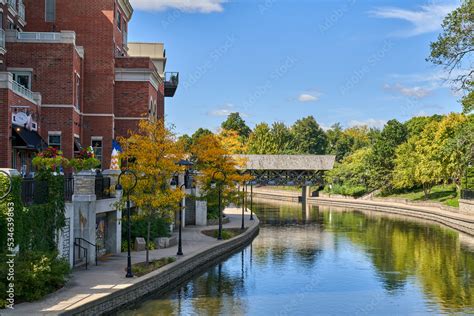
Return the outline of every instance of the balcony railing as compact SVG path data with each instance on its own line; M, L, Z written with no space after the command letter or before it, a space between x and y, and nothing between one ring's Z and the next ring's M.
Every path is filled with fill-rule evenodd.
M57 41L61 40L62 33L46 32L18 32L17 37L17 39L22 40L44 41Z
M165 75L165 97L172 97L174 96L178 86L179 82L179 73L177 72L166 72Z
M16 5L17 1L18 0L8 0L8 5L13 9L16 11L17 7Z
M95 190L96 198L97 200L106 199L111 197L110 187L111 185L111 181L109 177L104 177L104 176L100 174L101 175L96 175L95 182Z
M2 29L0 29L0 48L6 49L5 48L5 31Z
M30 90L15 81L12 81L12 90L25 97L31 100L34 100L34 93Z
M26 20L25 6L23 2L23 1L20 0L18 4L18 12L19 18L23 20L23 21L27 21Z

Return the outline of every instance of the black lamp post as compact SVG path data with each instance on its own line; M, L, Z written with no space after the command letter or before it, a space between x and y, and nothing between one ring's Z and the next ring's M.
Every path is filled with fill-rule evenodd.
M250 209L251 211L250 220L254 220L253 213L253 182L251 182L250 187Z
M245 203L245 188L246 184L244 180L242 187L242 211L241 226L241 230L244 230L245 228L245 223L244 214L246 206Z
M126 204L127 206L127 211L128 231L128 243L127 252L128 250L127 259L127 269L126 278L132 278L133 276L131 262L131 221L130 198L130 194L136 186L138 178L135 172L129 169L126 169L120 173L116 187L117 192L123 190L122 186L120 182L122 175L132 175L132 183L130 187L126 190L127 200Z
M217 240L222 240L222 186L224 182L225 184L226 178L226 174L222 171L218 170L213 173L211 180L211 185L214 187L216 184L216 175L220 174L223 176L223 180L219 181L218 182L218 201L219 219L218 236Z
M184 182L180 187L179 185L179 190L182 190L183 187L186 188L190 187L189 182L190 184L190 178L189 180L190 175L189 170L193 164L192 162L185 160L180 160L177 164L178 166L186 168L184 178ZM178 248L177 255L181 256L183 255L182 246L182 214L183 208L182 199L180 199L179 206L179 216L178 239ZM172 184L178 186L179 182L177 178L178 178L178 174L175 174Z

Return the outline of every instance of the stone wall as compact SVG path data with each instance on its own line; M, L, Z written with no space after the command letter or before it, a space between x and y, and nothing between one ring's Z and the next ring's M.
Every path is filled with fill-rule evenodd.
M407 205L397 205L393 203L368 201L328 199L326 198L315 198L316 205L323 205L347 208L361 209L408 216L409 216L435 222L446 226L470 235L474 235L474 217L471 217L464 214L452 213L440 209L419 207Z
M469 214L474 214L474 200L467 200L461 199L459 202L460 206L459 207L460 212L466 213Z
M206 250L195 254L181 261L177 261L147 275L141 280L126 288L112 293L106 296L63 314L61 315L98 315L106 313L112 313L131 305L150 294L158 292L164 292L170 289L180 282L188 279L204 271L210 267L226 258L251 243L254 238L258 235L259 229L259 223L257 218L256 223L252 226L244 233L231 239L210 247Z

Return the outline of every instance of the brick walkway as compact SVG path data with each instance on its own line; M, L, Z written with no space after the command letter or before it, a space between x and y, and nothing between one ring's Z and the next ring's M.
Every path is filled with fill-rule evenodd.
M106 261L99 262L98 266L93 265L87 270L79 270L73 272L70 280L65 287L37 302L17 304L14 310L1 310L0 315L44 315L59 314L91 301L105 296L117 290L125 288L147 277L146 275L138 278L129 279L125 278L126 259L127 255L125 252L121 254L108 257ZM206 236L200 232L203 230L216 229L218 226L208 226L206 227L188 227L183 230L183 248L184 256L178 257L176 261L184 260L191 255L205 250L219 243L216 239ZM231 221L223 226L226 228L239 228L241 224L241 208L228 208L225 212ZM150 251L150 260L166 257L171 257L176 256L177 246L169 248ZM132 252L132 263L145 262L145 252ZM247 212L245 218L245 226L255 225L255 221L249 221L250 212Z

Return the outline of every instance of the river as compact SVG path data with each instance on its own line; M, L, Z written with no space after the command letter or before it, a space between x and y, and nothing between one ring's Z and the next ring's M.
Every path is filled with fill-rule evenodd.
M193 279L164 295L153 297L120 314L125 315L335 315L393 315L474 313L474 238L435 224L410 218L361 210L346 210L312 206L306 212L297 204L258 201L253 206L261 222L260 234L251 245Z

